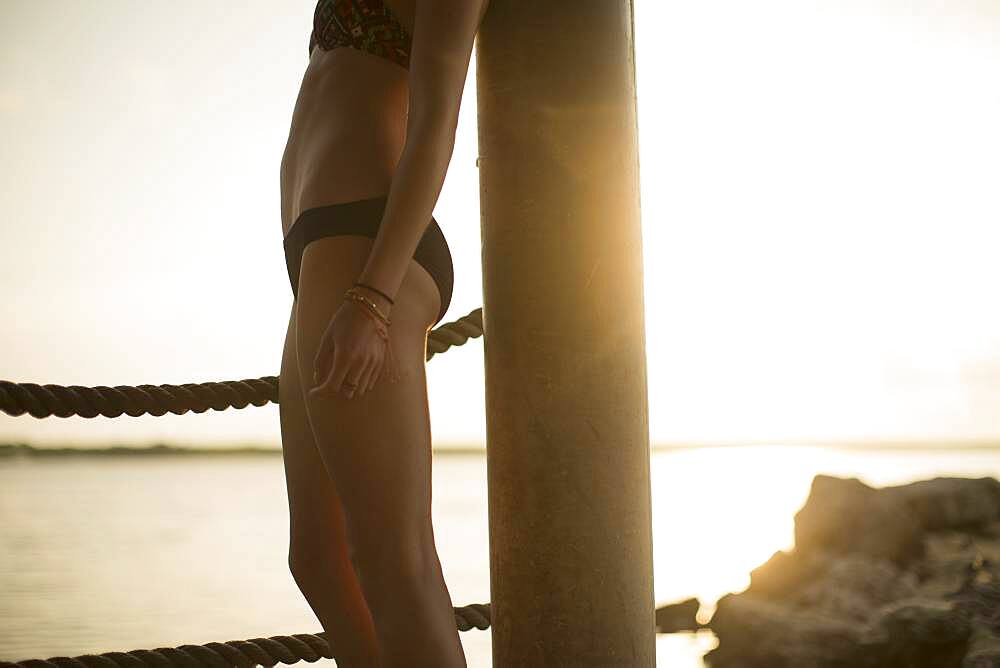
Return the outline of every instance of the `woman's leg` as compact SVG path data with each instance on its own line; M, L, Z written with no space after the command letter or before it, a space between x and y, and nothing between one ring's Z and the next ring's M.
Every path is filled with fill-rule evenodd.
M376 641L373 622L351 563L343 511L337 491L325 469L308 421L299 376L296 343L296 304L293 303L283 351L279 381L279 412L290 521L288 563L294 579L326 632L338 665L342 668L374 668L378 666Z
M434 541L431 519L431 439L425 372L427 334L438 313L440 295L434 282L424 268L412 260L391 310L390 339L402 378L394 384L382 379L371 392L349 399L334 391L319 397L306 396L306 410L319 452L342 501L347 538L358 567L361 586L374 620L380 668L418 667L461 668L467 666L455 622L453 604L445 584ZM311 387L314 356L329 320L362 270L373 241L361 236L336 236L314 240L303 253L298 291L297 344L299 370L304 389Z

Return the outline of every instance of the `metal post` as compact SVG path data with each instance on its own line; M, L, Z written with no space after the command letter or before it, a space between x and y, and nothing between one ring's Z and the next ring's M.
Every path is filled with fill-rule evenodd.
M655 649L647 388L639 201L637 122L632 9L630 0L493 0L478 36L477 61L483 274L493 660L498 668L545 666L655 666Z

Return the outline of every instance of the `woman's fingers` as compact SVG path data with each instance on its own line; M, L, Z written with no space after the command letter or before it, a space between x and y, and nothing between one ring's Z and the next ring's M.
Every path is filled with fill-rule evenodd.
M368 385L368 379L372 363L371 358L356 358L350 365L342 384L342 393L349 399L363 395Z
M319 348L314 359L314 384L318 384L323 380L327 378L332 367L332 361L336 350L328 330L321 339Z
M372 367L367 386L366 392L370 391L374 389L382 373L382 369L384 365L384 359L376 359Z
M332 387L339 390L347 369L342 369L344 357L339 348L335 346L333 350L332 361L327 369L317 369L319 376L317 380L317 385L310 391L316 393L323 392Z
M377 360L376 358L372 357L358 375L358 385L356 393L358 397L366 394L371 387L371 378L376 366Z
M362 395L374 388L377 379L381 377L384 365L384 355L373 349L369 342L365 340L368 334L355 326L356 321L348 325L348 332L341 332L336 338L332 332L334 325L333 321L324 334L314 360L314 387L310 390L310 394L325 393L332 390L349 398ZM377 329L376 333L385 341L386 332Z
M342 394L348 398L352 398L356 395L360 396L370 384L370 377L373 366L372 362L360 357L348 357L342 354L338 355L335 349L333 363L327 378L311 391L317 393L332 390Z

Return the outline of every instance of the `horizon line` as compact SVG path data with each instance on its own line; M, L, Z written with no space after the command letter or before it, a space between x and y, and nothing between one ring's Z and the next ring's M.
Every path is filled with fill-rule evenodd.
M740 441L669 441L651 444L650 451L758 447L786 447L858 450L1000 450L1000 440L988 439L807 439L797 440L772 439ZM20 442L16 443L0 443L0 456L116 455L225 455L250 454L275 455L283 453L280 445L241 445L227 446L170 444L161 442L145 445L112 445L108 446L74 445L41 445ZM484 455L487 450L484 444L480 446L442 445L432 448L433 453L451 455Z

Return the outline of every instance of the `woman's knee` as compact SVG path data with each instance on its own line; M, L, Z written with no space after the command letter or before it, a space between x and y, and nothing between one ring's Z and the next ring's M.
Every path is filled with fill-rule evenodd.
M288 569L293 579L300 589L307 589L317 580L318 574L318 560L315 555L303 550L301 546L298 546L293 543L289 548L287 561Z
M295 582L302 589L308 589L314 586L323 586L329 583L332 572L336 573L348 568L355 568L356 557L349 546L339 548L330 546L327 541L298 538L290 541L287 558L287 566Z
M374 608L381 601L389 601L392 597L423 590L434 585L440 564L433 544L414 544L402 545L385 542L383 548L372 550L355 552L356 569L362 589Z

